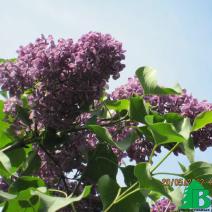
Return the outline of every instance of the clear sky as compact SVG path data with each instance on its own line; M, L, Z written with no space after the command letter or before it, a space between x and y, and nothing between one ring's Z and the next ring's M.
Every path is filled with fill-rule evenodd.
M76 40L83 34L89 31L98 31L111 34L117 39L123 42L123 46L127 50L126 57L126 67L119 80L110 82L110 89L112 90L117 86L126 82L128 77L133 76L136 69L140 66L148 65L157 69L159 82L164 85L173 85L178 82L198 99L206 99L212 103L211 83L212 73L212 0L153 0L122 0L116 1L109 0L105 1L95 0L90 1L82 0L73 1L71 0L38 0L34 1L30 0L0 0L0 5L1 9L0 16L0 58L11 57L16 57L15 52L19 45L23 45L35 40L41 34L47 35L51 34L56 38L62 37L66 38L70 37ZM197 159L202 160L206 160L212 162L212 148L203 153L197 152ZM172 156L172 160L161 167L178 171L176 157ZM184 157L181 161L187 161Z

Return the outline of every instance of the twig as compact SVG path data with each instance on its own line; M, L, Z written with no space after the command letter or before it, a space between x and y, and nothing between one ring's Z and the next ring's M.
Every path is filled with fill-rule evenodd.
M125 117L124 117L121 119L111 122L103 124L97 124L100 126L105 127L113 125L121 122L127 120L127 116ZM67 132L76 132L86 130L88 129L85 127L80 127L78 128L73 128L66 131Z
M62 167L60 165L55 159L45 148L42 144L39 144L40 147L47 155L55 164L60 170L61 172L61 177L60 177L64 184L67 194L69 194L69 190L68 186L66 182L66 177L63 172Z
M31 141L27 142L21 141L22 142L17 142L12 145L8 146L0 151L7 152L20 148L27 147L27 145L35 142L36 141Z

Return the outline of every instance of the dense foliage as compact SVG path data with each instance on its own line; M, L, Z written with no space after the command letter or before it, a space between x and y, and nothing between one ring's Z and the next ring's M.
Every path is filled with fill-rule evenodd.
M157 84L155 77L155 70L148 67L142 67L136 70L136 76L129 78L128 83L117 88L111 93L107 93L107 85L109 78L118 79L124 67L123 61L125 57L121 44L109 35L91 32L81 37L76 43L71 39L61 39L55 42L52 36L38 38L35 42L19 48L17 59L8 60L0 59L0 80L2 100L0 100L0 200L4 211L96 211L115 212L157 211L175 211L181 204L182 194L180 189L175 189L171 186L165 185L155 177L161 173L154 172L172 152L176 155L186 154L191 164L187 168L180 164L183 173L169 173L185 179L204 179L208 182L202 185L209 190L212 196L212 188L210 180L212 176L212 165L207 163L194 160L194 149L198 148L203 151L212 146L212 104L205 101L200 102L178 86L171 88L163 87ZM153 168L153 158L161 153L161 147L167 148L170 152ZM123 173L125 186L121 188L116 179L118 170ZM124 159L135 161L136 165L126 165Z

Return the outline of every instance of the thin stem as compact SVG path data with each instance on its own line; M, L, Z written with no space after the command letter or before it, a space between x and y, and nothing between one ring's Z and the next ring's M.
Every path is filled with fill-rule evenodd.
M151 170L151 174L152 173L164 162L175 149L179 144L180 143L176 143L174 146L162 160Z
M71 195L73 196L78 189L82 182L82 177L81 177L78 182L73 191Z
M164 212L167 212L169 207L171 203L170 199L169 202Z
M49 191L61 193L66 197L67 197L67 194L63 191L55 189L48 189Z
M139 184L138 183L137 181L136 183L135 183L131 186L118 197L122 197L126 194L132 189Z
M115 205L116 204L121 201L127 198L127 197L140 190L140 188L138 188L134 190L126 194L126 195L122 197L117 199L117 201L115 201Z
M103 124L99 124L99 126L105 127L114 125L115 124L122 122L122 121L126 121L128 118L128 116L126 116L121 119L111 122ZM77 127L79 128L75 127L77 128L72 128L64 132L76 132L80 131L87 130L87 127Z
M113 205L121 201L132 194L140 190L140 188L138 188L130 192L128 192L134 188L134 187L138 185L138 182L136 182L120 195L121 189L120 187L115 198L113 202L106 208L104 212L107 212L111 209Z
M40 147L47 155L54 163L60 170L61 174L61 179L63 182L67 193L69 194L69 189L65 179L66 179L66 178L60 165L55 159L45 148L42 144L39 144Z
M180 176L184 176L181 174L175 173L163 172L160 172L152 174L153 176L156 175L167 175Z
M105 103L106 102L103 102L104 106L107 110L112 120L113 115L112 117L112 115L109 109Z
M123 195L123 194L119 196L121 189L120 187L119 189L115 199L114 200L105 210L104 212L108 212L113 206L114 205L120 202L128 197L138 191L140 191L140 188L138 188L130 192L125 195ZM131 189L133 188L131 187L130 187Z
M77 212L75 208L73 202L71 205L73 212Z
M3 152L7 152L20 148L27 147L28 144L35 143L35 141L30 141L26 142L22 141L20 142L18 142L8 146L1 150Z
M115 202L118 198L121 191L121 189L120 187L115 198L111 204L104 210L104 212L108 212L112 207L115 203Z
M153 161L152 161L154 154L155 151L158 146L159 145L155 144L152 150L151 154L149 158L149 162L152 164Z
M121 188L120 187L117 193L116 197L114 201L116 201L118 198L121 192Z

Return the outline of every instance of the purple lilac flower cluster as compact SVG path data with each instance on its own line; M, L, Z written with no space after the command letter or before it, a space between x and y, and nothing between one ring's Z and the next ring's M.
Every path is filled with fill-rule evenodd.
M17 108L17 106L21 106L23 105L22 101L15 96L14 96L10 98L6 101L5 100L4 107L4 112L7 113L12 114L10 115L16 116L17 110L16 106Z
M111 76L116 80L119 76L119 72L123 70L124 66L121 62L124 58L124 53L121 43L113 39L110 35L92 32L84 35L75 43L70 39L61 39L56 43L50 35L47 39L43 36L35 41L35 43L31 43L24 47L20 47L18 51L18 56L17 61L13 63L9 62L0 65L0 82L3 90L9 91L11 97L18 96L28 89L32 89L32 93L29 98L29 102L32 109L31 117L37 122L41 123L45 126L59 129L63 129L69 126L76 117L87 107L92 104L94 100L99 98L104 87Z
M174 112L179 113L182 115L191 119L191 122L193 122L196 116L202 112L207 111L211 111L212 109L212 104L207 102L208 101L202 101L200 102L195 98L191 95L186 94L188 93L184 89L182 95L176 96L158 96L148 97L147 100L149 101L151 105L157 107L155 108L159 113L164 114L168 112ZM212 146L212 126L211 124L197 131L192 133L192 137L194 142L195 147L197 147L201 149L199 150L205 151L207 148Z
M164 198L160 200L159 200L154 204L152 205L151 212L172 212L176 210L176 205L169 201L171 200Z
M186 117L190 118L192 122L196 116L202 112L212 110L212 105L206 101L202 101L200 102L195 98L191 95L186 94L188 93L184 89L181 95L156 96L149 96L145 97L146 101L147 101L153 106L155 110L162 114L170 112L174 112L179 113ZM142 88L138 79L136 77L132 78L129 78L128 83L117 88L115 90L110 97L115 100L127 98L133 95L142 95L143 93ZM212 146L212 125L208 125L205 127L197 131L192 133L192 136L194 141L195 147L199 147L203 152L208 147ZM144 142L138 146L139 142L140 141L136 141L131 147L132 151L128 150L135 155L140 155L141 149L146 153L144 149L148 150L149 146L143 146L144 143L147 145L148 141ZM131 157L134 159L137 161L137 157ZM176 153L177 154L178 150Z

